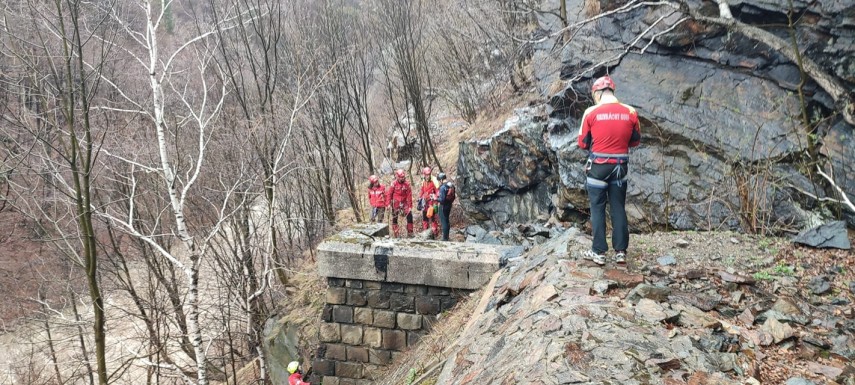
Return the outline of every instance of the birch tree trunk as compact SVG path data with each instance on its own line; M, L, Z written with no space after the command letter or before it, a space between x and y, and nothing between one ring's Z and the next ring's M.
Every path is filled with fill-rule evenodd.
M148 45L149 64L148 68L149 80L152 93L153 119L157 139L159 159L161 164L160 171L165 182L164 186L169 197L171 211L175 224L176 233L188 254L189 264L182 263L180 267L188 279L187 296L185 306L185 313L187 317L187 333L195 354L196 373L198 385L208 385L206 350L203 347L203 337L199 322L199 295L198 291L199 273L199 265L202 255L187 227L184 204L184 195L199 174L204 156L205 126L199 125L199 150L197 161L191 179L186 182L183 191L179 191L172 159L167 147L166 126L164 119L164 90L163 83L165 76L171 69L169 65L171 60L160 66L162 62L159 53L157 30L166 7L162 5L160 14L154 14L151 1L146 1L146 41ZM176 262L180 259L173 257Z

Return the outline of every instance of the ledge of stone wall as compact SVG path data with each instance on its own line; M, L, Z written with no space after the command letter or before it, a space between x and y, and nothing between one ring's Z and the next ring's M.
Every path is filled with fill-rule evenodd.
M332 236L318 246L318 267L319 275L329 278L339 278L421 285L470 290L478 289L488 281L492 275L509 258L521 255L523 251L521 247L406 239L394 239L384 238L388 233L388 225L382 224L358 226Z

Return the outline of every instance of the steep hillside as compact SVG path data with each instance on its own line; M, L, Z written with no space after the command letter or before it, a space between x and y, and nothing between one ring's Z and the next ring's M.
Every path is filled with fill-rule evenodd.
M535 248L500 271L478 297L443 318L448 323L391 372L383 384L498 384L521 383L548 384L780 384L799 378L815 382L787 382L803 384L855 384L855 321L851 304L855 299L855 273L849 268L855 261L853 252L822 252L790 246L786 241L731 233L658 233L634 237L630 265L600 267L573 257L577 251L590 246L590 240L573 228Z

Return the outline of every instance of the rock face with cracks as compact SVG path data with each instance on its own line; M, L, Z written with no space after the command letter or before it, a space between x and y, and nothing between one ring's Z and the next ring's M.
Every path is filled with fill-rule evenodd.
M624 2L567 0L568 24L580 23L566 44L556 31L564 25L550 12L538 13L539 34L547 36L533 48L534 83L547 101L544 105L519 109L508 119L504 129L487 140L462 143L458 168L463 177L459 186L465 209L476 218L498 226L512 222L523 223L535 216L554 214L562 219L587 209L582 168L587 152L578 149L575 141L582 113L591 103L588 93L592 80L608 72L617 83L619 100L636 107L642 120L642 146L631 153L628 213L634 229L730 229L755 230L760 227L801 229L819 224L814 213L818 203L806 193L823 197L837 194L816 179L811 183L812 167L804 167L809 140L816 140L819 155L826 157L836 181L850 197L855 196L855 129L834 112L840 109L823 89L809 79L804 87L806 108L816 132L808 136L803 127L801 103L796 92L801 77L797 64L768 46L725 28L688 19L668 30L687 14L666 6L642 6L582 24L595 11L613 11ZM852 2L793 2L794 12L806 15L796 32L799 48L826 72L848 88L855 89L855 6ZM772 22L786 25L789 7L765 0L730 1L735 18L751 25L763 22L770 33L789 42L789 29L767 25ZM688 1L689 6L710 17L719 15L710 2ZM630 54L617 56L635 42ZM544 8L557 7L557 1L546 2ZM649 28L643 40L635 39Z

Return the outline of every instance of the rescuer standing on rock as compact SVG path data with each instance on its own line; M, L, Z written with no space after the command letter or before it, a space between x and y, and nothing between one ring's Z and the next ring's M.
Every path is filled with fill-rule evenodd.
M607 201L610 207L612 229L612 246L615 251L615 263L624 263L629 241L629 235L625 204L628 182L627 174L628 170L629 148L639 146L641 138L638 116L634 107L620 103L614 94L616 87L609 75L596 80L592 87L592 95L596 105L587 109L583 115L578 140L579 149L589 149L589 156L585 167L586 179L586 187L590 202L593 241L592 248L583 253L583 257L601 265L605 264L605 253L608 249L605 236L605 209Z
M439 214L442 230L442 241L449 241L450 222L449 219L452 205L456 197L456 191L454 186L451 182L446 180L447 179L446 174L442 172L438 174L438 179L441 184L438 199L440 207Z
M412 197L412 189L409 182L406 179L406 175L404 169L399 169L395 171L395 179L390 185L386 195L389 199L389 206L391 210L392 220L392 229L394 237L398 237L399 231L398 220L400 216L405 216L406 220L406 229L408 237L412 237L413 233Z
M370 215L370 221L373 223L383 223L384 219L385 209L387 205L386 192L385 186L381 183L377 175L371 175L369 178L368 194L370 207L372 207Z
M420 190L418 208L422 213L422 230L432 229L432 233L434 240L439 234L438 212L439 207L437 198L439 186L439 181L432 176L432 169L429 167L424 167L422 171L422 185Z

